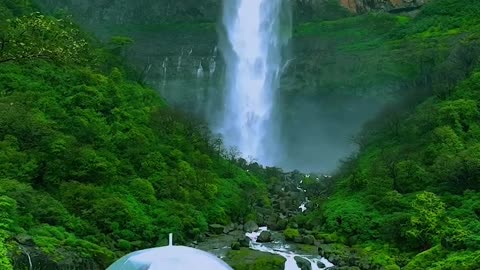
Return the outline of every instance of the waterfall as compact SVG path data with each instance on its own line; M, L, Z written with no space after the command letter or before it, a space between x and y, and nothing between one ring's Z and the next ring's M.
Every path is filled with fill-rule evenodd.
M213 50L212 55L210 58L209 67L209 71L210 77L214 77L213 76L216 70L216 62L217 52L217 48L216 46Z
M179 57L178 56L177 65L177 72L180 72L181 70L182 63L184 51L183 46L181 49L181 53Z
M168 61L168 57L167 57L163 60L162 65L162 73L163 77L162 84L162 91L165 91L165 89L167 81L167 69Z
M283 65L282 53L290 38L291 24L289 4L289 0L225 0L224 5L223 20L224 34L221 38L221 48L226 64L225 82L226 86L223 119L218 130L222 134L226 145L236 147L244 158L253 159L263 164L270 165L275 162L275 157L279 143L275 139L274 131L276 124L273 118L273 112L280 73Z
M197 69L196 74L197 79L200 79L204 77L204 72L202 64L202 60L200 60L199 65Z

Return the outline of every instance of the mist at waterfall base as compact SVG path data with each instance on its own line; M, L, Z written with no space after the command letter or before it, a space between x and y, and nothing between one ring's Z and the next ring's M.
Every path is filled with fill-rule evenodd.
M313 98L285 96L281 94L278 106L278 110L282 111L280 135L280 140L283 145L282 149L284 154L278 158L276 165L286 171L297 170L308 173L309 172L331 174L340 166L342 161L346 159L359 149L353 138L358 135L365 124L374 116L378 114L385 104L385 100L362 97L351 97L331 95Z

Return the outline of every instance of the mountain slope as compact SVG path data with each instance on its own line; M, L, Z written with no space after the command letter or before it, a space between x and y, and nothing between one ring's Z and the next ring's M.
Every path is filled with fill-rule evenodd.
M365 126L364 131L355 138L360 148L357 155L345 162L337 175L333 193L328 198L318 198L319 209L309 215L306 226L315 226L324 234L319 234L322 253L331 258L339 265L355 265L365 270L365 265L381 269L480 269L480 220L479 211L480 189L478 172L480 167L478 152L479 148L480 56L480 36L478 16L480 4L476 1L436 0L427 5L415 19L389 32L388 37L383 43L393 45L398 49L409 48L411 55L403 55L413 63L419 61L419 76L413 85L403 87L406 91L403 99L395 101L374 120Z
M27 254L34 258L36 269L63 269L71 267L86 269L103 269L116 258L129 251L165 244L167 233L173 232L178 243L203 237L211 223L245 222L254 209L245 206L268 205L265 184L224 158L225 154L220 142L209 134L203 126L167 107L155 91L125 79L123 67L113 54L99 47L66 18L58 19L31 12L31 5L23 1L0 1L1 22L0 85L0 204L2 210L0 252L2 269L22 269L28 266Z

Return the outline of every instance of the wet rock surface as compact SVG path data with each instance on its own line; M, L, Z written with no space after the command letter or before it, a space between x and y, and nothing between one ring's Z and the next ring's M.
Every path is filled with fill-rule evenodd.
M302 270L309 270L313 269L311 267L310 261L309 261L304 258L297 256L293 258L296 262L298 267Z
M248 221L248 222L244 224L244 230L247 232L253 232L258 230L259 228L259 226L253 221Z
M273 240L272 235L273 234L269 231L265 231L261 232L257 240L257 242L262 243L271 242Z
M209 231L213 233L214 234L223 234L224 232L225 227L223 225L217 224L210 224L209 227Z

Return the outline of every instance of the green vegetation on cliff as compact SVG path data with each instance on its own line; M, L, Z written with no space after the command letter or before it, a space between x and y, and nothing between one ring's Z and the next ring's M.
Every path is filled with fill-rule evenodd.
M338 259L344 256L352 258L359 254L368 258L375 269L455 269L474 270L480 268L480 95L480 5L479 1L441 0L432 0L417 17L412 19L387 15L367 15L362 18L351 18L341 22L324 23L299 30L299 34L323 35L327 29L337 29L349 22L366 20L374 24L378 19L395 26L384 32L379 40L371 38L372 32L360 32L356 35L345 35L345 39L354 39L361 42L342 46L343 50L368 53L378 46L389 49L387 54L401 56L409 63L408 68L414 70L411 82L402 86L400 90L405 91L404 98L393 103L375 120L370 122L356 139L360 149L358 154L345 162L335 179L334 192L326 199L318 198L319 207L309 215L303 226L314 227L326 234L318 238L329 245L321 246L325 255ZM349 246L343 250L341 245L334 246L331 241ZM337 36L350 30L341 30ZM392 63L402 66L402 61ZM381 58L388 62L393 58Z
M166 106L153 90L129 80L118 56L131 39L116 37L108 49L100 47L66 18L55 18L36 13L29 1L0 0L0 269L25 269L28 254L34 257L39 269L59 269L77 267L100 269L128 251L165 244L166 233L173 232L178 243L202 238L211 224L225 224L235 221L241 222L254 217L255 206L269 207L266 184L258 178L269 179L271 188L282 179L280 171L276 177L256 164L242 164L251 174L227 160L220 141L210 135L205 127ZM342 10L329 21L311 22L297 25L295 35L299 53L296 68L286 81L293 77L294 85L285 90L286 95L322 98L329 95L370 96L391 100L391 104L354 139L361 150L342 165L328 198L321 197L325 188L309 178L303 182L316 209L285 224L285 237L290 240L298 239L308 228L320 243L320 252L340 265L345 262L372 269L457 269L474 270L480 268L480 44L480 3L475 0L433 0L415 17L376 13L346 18ZM167 23L163 21L124 28L120 34L137 31L140 36L155 32L184 34L213 35L213 23L197 23ZM229 253L227 259L238 269L275 269L283 267L284 259L243 249Z
M178 243L201 237L212 223L224 224L247 219L256 204L268 205L265 185L257 179L224 158L221 142L209 135L206 128L167 107L154 91L126 79L118 60L105 49L98 48L66 18L57 19L32 12L28 1L4 0L0 2L0 172L0 269L22 269L29 264L25 253L34 257L39 269L103 269L116 258L129 251L165 244L167 234L173 232Z
M405 94L405 84L419 77L434 73L434 68L445 68L440 65L452 55L452 48L460 48L472 38L478 38L477 34L480 30L480 23L478 2L473 0L461 1L433 0L421 10L420 14L415 17L372 12L364 15L329 21L309 22L297 25L294 30L296 43L300 50L299 55L307 54L309 57L297 64L295 76L298 78L295 85L286 90L298 95L323 96L330 94L365 96L394 99Z

